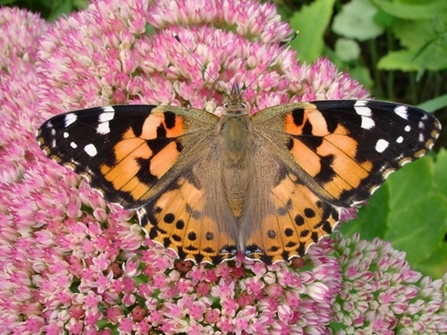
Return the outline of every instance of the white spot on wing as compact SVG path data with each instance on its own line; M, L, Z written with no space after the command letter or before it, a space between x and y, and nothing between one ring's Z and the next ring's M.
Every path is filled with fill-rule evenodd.
M71 148L76 149L78 147L76 143L75 142L71 142L70 145Z
M101 108L106 112L113 112L115 111L113 107L114 106L106 106Z
M99 124L96 130L98 134L104 135L108 134L110 131L109 122L104 122Z
M362 119L362 123L360 127L364 129L370 129L374 128L375 124L372 118L371 119L372 113L372 112L370 108L366 106L367 101L363 100L357 100L354 105L355 112L359 115L360 115Z
M74 113L69 113L65 115L64 123L65 127L67 127L74 123L77 119L77 115Z
M395 169L390 168L386 170L385 170L383 174L383 178L386 179L394 172L395 172Z
M403 143L403 139L404 140L402 136L399 136L396 140L397 143Z
M66 132L63 132L63 136L64 138L68 138L69 136L70 135Z
M413 161L409 158L404 158L400 160L399 163L400 166L403 166Z
M354 106L355 111L360 117L361 115L361 128L366 129L371 129L375 126L375 122L372 120L371 115L372 117L372 112L370 108L366 106L366 101L362 100L357 100Z
M411 128L412 127L408 125L407 126L406 125L404 129L406 132L410 132Z
M389 145L389 142L383 139L379 139L376 144L375 148L377 152L381 153L384 152Z
M419 127L419 129L425 129L425 123L421 121L420 121L418 125Z
M374 185L376 186L372 186L369 191L369 192L372 196L380 187L380 185Z
M95 157L97 155L97 151L96 147L92 144L89 144L84 147L84 151L91 157Z
M395 108L394 111L397 115L406 120L408 120L408 110L407 106L404 106L400 105Z
M115 111L113 107L111 106L101 107L105 111L99 115L98 120L99 124L96 130L99 134L105 135L109 133L110 133L110 128L109 121L113 119L115 115Z
M99 117L99 122L107 122L113 119L115 115L115 114L113 107L111 111L107 110L105 110L105 112L100 114Z

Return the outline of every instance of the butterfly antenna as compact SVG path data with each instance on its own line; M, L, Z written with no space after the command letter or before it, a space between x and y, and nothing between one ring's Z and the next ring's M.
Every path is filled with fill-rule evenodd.
M285 43L275 57L273 58L272 59L262 71L256 75L256 76L246 87L240 94L239 97L241 97L243 93L245 93L250 86L272 65L277 59L286 49L290 44L297 36L299 32L300 31L295 31L290 40Z
M212 76L203 65L199 62L191 51L184 45L179 36L175 33L174 32L174 37L186 51L194 60L204 71L205 73L209 75L210 78L214 80L214 81L222 90L228 96L229 96L228 92L226 90L223 86L218 83L217 79Z

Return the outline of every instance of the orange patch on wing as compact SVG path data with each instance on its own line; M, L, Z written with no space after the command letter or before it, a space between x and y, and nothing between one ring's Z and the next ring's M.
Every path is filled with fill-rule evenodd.
M320 111L316 110L306 110L304 111L306 118L311 123L312 127L312 135L314 136L321 137L327 135L328 133L327 123L326 120Z
M177 146L175 142L172 142L167 145L154 156L152 158L150 161L150 173L159 179L173 166L178 159L180 154L178 150L177 151Z
M139 170L139 166L133 158L127 158L116 165L112 167L110 167L104 164L100 166L100 170L103 175L105 179L112 183L114 189L123 191L128 193L136 200L141 199L145 195L148 190L148 186L145 184L140 182L135 176Z
M187 226L191 224L194 227L199 228L200 224L194 224L195 219L188 210L186 206L189 206L191 210L201 212L203 211L204 202L203 197L204 194L185 179L180 177L178 181L179 188L163 193L154 205L154 209L158 207L162 209L156 216L159 227L167 232L159 241L163 242L163 238L170 237L174 234L184 237ZM175 218L175 222L167 224L164 220L165 214L173 214ZM171 239L171 244L176 246L177 249L182 246L184 240L178 241ZM178 229L174 223L179 220L183 220L184 224L184 229Z
M324 117L320 111L313 109L306 109L302 111L303 116L302 125L297 125L294 120L292 112L286 115L285 120L285 130L287 134L299 136L303 134L303 128L308 121L312 126L312 134L315 136L324 136L328 134L328 130L326 121Z
M154 112L154 111L146 118L142 127L142 133L141 135L145 140L156 139L158 135L157 134L157 130L160 125L164 124L164 116L162 112Z
M319 156L307 146L303 143L297 139L293 139L293 146L290 150L290 152L295 159L295 160L300 166L302 168L312 177L316 176L321 170L321 161Z
M293 117L293 113L288 113L285 118L284 120L284 124L285 130L287 134L296 135L301 135L302 133L302 125L296 125ZM303 120L303 124L304 126L304 121L306 120Z
M323 143L318 147L317 151L318 155L324 156L333 155L333 160L331 166L335 174L334 178L329 182L325 184L325 188L332 196L337 197L345 190L349 190L358 187L364 179L368 177L371 171L373 166L371 162L367 161L360 163L355 160L358 144L359 143L349 136L342 136L338 134L332 134L325 137Z
M114 147L115 160L118 162L124 160L130 156L139 158L148 159L152 156L153 152L146 143L146 140L141 138L137 137L131 128L127 128L129 129L124 133L122 139Z
M174 127L168 128L166 124L166 118L164 112L157 112L155 109L146 119L143 125L142 130L142 136L146 139L153 139L157 138L157 132L158 128L162 125L166 132L166 138L172 138L180 136L185 133L185 126L184 119L176 114L175 117Z
M153 153L146 143L146 140L136 137L132 129L130 127L123 135L123 139L115 145L114 150L116 165L110 166L103 164L100 166L100 170L105 179L111 183L115 189L127 192L135 199L141 199L146 193L148 189L147 185L139 181L135 176L140 171L140 166L137 162L137 159L149 159Z
M175 123L174 127L170 128L167 128L165 123L166 135L166 137L171 138L173 138L181 136L185 134L185 126L184 119L181 117L177 115L175 117Z
M355 160L355 156L358 148L358 142L354 139L348 136L348 130L339 124L332 134L328 132L326 122L322 114L316 110L305 110L305 118L312 124L312 134L323 138L323 141L315 152L297 139L293 139L293 146L290 152L300 166L307 173L314 178L322 169L322 157L332 156L333 160L331 164L331 168L334 172L332 180L324 184L326 191L334 197L338 198L344 190L350 190L359 186L364 179L367 178L373 167L372 163L368 161L360 163ZM303 127L291 126L287 131L299 136ZM287 123L293 122L292 114L289 114Z

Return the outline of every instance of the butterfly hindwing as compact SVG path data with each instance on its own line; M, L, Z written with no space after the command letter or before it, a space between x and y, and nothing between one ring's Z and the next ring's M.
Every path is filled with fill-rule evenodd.
M248 226L241 231L246 257L261 260L267 264L283 260L289 260L294 257L304 256L310 245L314 244L324 236L330 234L339 220L339 212L338 208L320 199L292 169L266 144L263 138L255 135L253 180L250 197L253 206L245 208L245 214L238 224Z
M169 184L163 193L138 210L140 221L151 239L175 251L179 258L185 260L192 260L197 263L204 262L218 264L224 260L235 258L237 250L236 242L237 232L237 223L222 194L219 173L220 151L216 141L211 141L194 162L185 168L180 175Z
M169 106L127 105L94 108L58 115L45 122L38 131L37 138L40 145L48 156L60 164L67 166L87 178L93 187L101 192L108 201L118 203L127 208L136 208L145 204L164 189L182 170L194 153L200 152L214 132L215 125L218 119L215 115L199 110Z

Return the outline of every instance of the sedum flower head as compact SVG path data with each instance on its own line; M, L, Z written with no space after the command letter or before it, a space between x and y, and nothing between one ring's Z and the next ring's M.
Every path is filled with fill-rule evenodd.
M19 180L25 171L28 153L34 149L38 150L33 143L35 126L34 113L21 111L25 108L34 108L37 99L38 83L35 65L37 49L36 44L39 37L46 29L46 23L34 14L15 8L0 7L0 125L1 132L0 139L0 183L11 183Z
M355 322L347 318L345 309L359 299L346 294L340 266L327 239L312 247L304 259L295 259L291 266L280 264L266 266L262 263L239 259L216 266L200 265L177 261L174 253L147 240L133 213L105 201L74 173L49 161L35 143L33 132L47 118L65 111L93 106L126 103L166 104L191 106L218 113L225 96L214 80L228 91L234 81L246 85L254 80L280 50L280 43L292 33L288 25L282 22L273 6L252 1L192 1L96 0L87 9L47 25L29 13L4 8L0 10L2 36L21 36L16 27L27 27L26 40L11 37L0 61L8 71L1 73L0 120L2 127L0 152L5 163L0 166L0 325L5 333L142 334L331 334L330 322L343 323L348 334ZM268 106L294 101L367 97L366 91L346 74L340 73L326 58L309 65L298 65L294 51L285 51L268 71L263 72L244 95L253 113ZM361 322L363 327L377 321L377 330L399 324L381 320L383 310L377 309ZM344 262L356 258L348 252L351 247L340 240L337 246ZM206 74L172 36L175 32L206 70ZM441 293L445 280L433 285L427 282L427 297ZM417 304L422 312L430 303L423 299ZM349 284L348 270L343 263L343 277ZM446 316L436 310L433 315L442 321ZM423 315L406 313L415 325L413 315Z
M335 334L384 334L388 335L397 334L445 334L447 330L447 273L443 278L434 281L411 269L405 258L405 253L393 249L389 243L376 239L371 242L361 241L357 233L351 238L342 238L338 235L335 249L339 254L338 260L342 268L343 280L341 291L332 308L334 312L334 322L338 323L341 329Z

